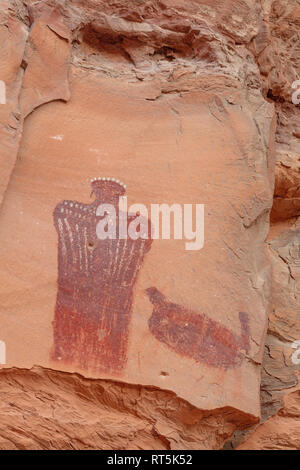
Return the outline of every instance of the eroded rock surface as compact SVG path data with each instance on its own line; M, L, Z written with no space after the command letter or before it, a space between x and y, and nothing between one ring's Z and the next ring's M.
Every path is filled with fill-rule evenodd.
M300 408L299 397L299 389L286 393L283 402L282 407L271 417L256 429L256 431L242 444L237 448L241 450L296 450L300 448L299 435L300 424L299 419L300 415L299 412Z
M299 1L200 0L187 3L181 0L108 2L97 0L27 2L3 1L2 19L5 49L0 69L8 98L0 106L3 135L0 230L1 271L0 340L6 343L7 361L0 372L1 415L1 448L103 448L138 449L222 448L235 431L250 428L268 418L249 439L284 414L285 390L297 388L298 373L291 361L291 342L297 339L298 303L299 230L296 223L299 195L298 108L291 103L291 84L299 76ZM111 244L101 262L97 258L98 241L90 234L84 211L92 210L89 178L106 175L124 180L129 203L205 204L205 242L203 250L186 251L185 240L155 240L144 258L121 244ZM123 340L121 367L113 367L114 340L102 364L81 361L86 349L102 341L117 328L118 299L130 299L126 310L130 322ZM60 328L59 341L64 354L55 351L54 314L63 310L73 317L76 328ZM108 317L108 323L91 321L87 314L98 310L95 289L88 281L99 274L103 287L101 314ZM120 277L120 288L131 291L112 300L112 278ZM66 351L79 342L84 346L76 361L74 353L66 361ZM272 214L273 231L266 244L276 173L275 198ZM55 207L61 211L54 228L53 213ZM61 265L57 257L58 239L61 247ZM58 268L68 281L60 284ZM262 388L262 417L260 407L260 384ZM275 446L280 446L279 430Z
M299 223L299 174L300 138L299 130L300 114L299 105L292 104L293 82L298 79L300 70L299 57L299 23L300 5L298 1L264 2L270 14L269 27L273 35L265 54L265 66L261 70L269 69L266 91L275 103L277 115L275 185L274 201L271 217L271 229L269 235L270 256L272 267L272 305L262 371L262 420L266 422L257 428L244 442L239 448L244 449L299 449L299 422L297 417L299 413L299 360L300 316L299 297L300 275L299 269L300 255L299 244L300 240Z
M199 410L169 391L103 380L89 380L76 375L38 368L30 370L13 369L0 371L1 385L0 392L1 402L0 449L119 449L204 449L219 448L238 426L248 426L252 418L246 415L243 422L234 409L226 408L209 412Z

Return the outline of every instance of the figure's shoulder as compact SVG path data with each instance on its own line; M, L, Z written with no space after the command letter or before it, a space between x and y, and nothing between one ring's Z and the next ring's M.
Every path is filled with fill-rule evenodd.
M59 202L56 206L53 213L54 217L61 217L72 216L80 218L84 217L89 214L90 210L90 208L88 204L81 203L77 201L71 200L64 200L60 202Z
M74 201L68 200L63 200L56 205L54 210L53 213L54 215L65 214L66 214L68 210L69 210L73 207L74 203Z

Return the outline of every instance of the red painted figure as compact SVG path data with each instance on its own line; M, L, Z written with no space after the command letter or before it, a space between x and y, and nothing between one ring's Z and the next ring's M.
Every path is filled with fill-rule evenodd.
M64 201L58 204L54 211L54 222L58 235L58 289L53 326L54 334L54 343L52 353L52 358L85 370L120 373L126 364L128 335L133 297L133 289L146 252L151 248L151 239L97 239L96 226L100 219L96 214L98 206L102 204L111 204L115 207L117 234L119 223L119 197L125 195L125 186L116 179L103 178L92 181L92 193L95 197L94 202L88 205L73 201ZM128 217L127 225L133 218Z
M194 312L184 307L168 301L154 286L146 290L151 302L154 306L153 311L148 323L150 330L157 340L162 342L179 354L194 359L195 361L205 363L210 366L226 369L240 366L244 356L250 350L249 338L250 334L249 329L249 319L246 313L240 312L239 317L241 325L241 335L239 336L233 333L228 329L219 323L209 318L205 315Z

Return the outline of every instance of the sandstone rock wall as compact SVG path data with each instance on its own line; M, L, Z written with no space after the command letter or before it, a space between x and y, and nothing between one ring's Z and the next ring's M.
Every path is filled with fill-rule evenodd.
M300 114L299 107L292 103L289 87L299 76L299 21L300 7L299 2L280 2L274 2L270 10L269 24L272 40L269 50L269 64L272 68L272 73L268 75L268 95L275 103L277 116L275 184L274 202L271 214L271 225L268 240L273 273L272 280L272 310L269 321L262 372L261 392L263 425L259 426L256 430L239 448L244 449L299 449L297 441L299 432L298 412L299 378L298 350L300 310L299 305L299 270L300 254L299 245L300 241L299 224L299 163L300 147L299 132Z
M0 425L0 448L27 449L198 449L243 448L298 448L298 384L299 368L292 360L294 342L300 339L299 272L299 107L291 102L292 83L299 79L300 58L299 41L300 4L298 0L212 0L114 1L88 0L26 1L0 0L2 55L0 78L3 83L0 108L1 190L0 233L1 270L0 340L5 341L7 360L0 369L1 420ZM185 251L183 240L154 240L149 252L136 268L139 273L130 293L130 319L121 371L95 361L93 368L83 365L82 358L69 362L53 351L54 312L62 311L57 306L58 275L57 236L51 215L61 200L89 208L90 177L114 176L126 182L129 203L205 203L205 245L201 251ZM162 312L170 318L165 330L155 329L153 318ZM95 240L86 240L87 255L92 256ZM106 311L119 310L109 295ZM93 313L93 298L83 304ZM123 259L117 247L113 259ZM102 341L103 326L96 333ZM67 335L63 341L76 341Z

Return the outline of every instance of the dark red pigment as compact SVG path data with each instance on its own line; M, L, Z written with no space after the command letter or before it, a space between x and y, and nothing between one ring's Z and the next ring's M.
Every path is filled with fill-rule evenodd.
M117 238L119 225L119 197L125 194L125 189L117 182L100 180L92 182L92 192L95 196L95 201L91 204L84 204L74 201L63 201L57 205L54 211L54 222L58 235L58 289L53 326L54 334L54 343L51 358L75 366L85 370L113 372L120 373L126 364L128 335L133 297L133 289L146 252L151 248L151 239L97 239L96 226L100 219L95 213L99 204L111 204L115 206L117 223ZM133 220L134 216L128 216L128 224Z
M241 325L241 335L239 336L233 333L227 328L203 314L199 314L184 307L168 301L156 288L152 287L146 290L151 302L154 306L153 312L148 322L150 330L157 340L162 342L179 354L193 359L211 366L225 369L237 367L241 365L244 355L248 353L250 348L249 339L250 334L249 327L249 318L246 313L240 312L239 317Z

